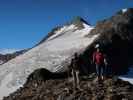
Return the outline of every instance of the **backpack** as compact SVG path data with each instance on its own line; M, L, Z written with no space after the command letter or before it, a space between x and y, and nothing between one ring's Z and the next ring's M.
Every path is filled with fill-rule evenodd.
M104 64L104 57L103 53L99 52L95 52L93 55L94 62L99 65Z

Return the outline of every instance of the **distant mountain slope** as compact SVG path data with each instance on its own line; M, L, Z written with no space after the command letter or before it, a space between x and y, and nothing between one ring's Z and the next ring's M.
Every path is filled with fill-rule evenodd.
M19 56L0 66L0 91L5 91L0 97L7 95L12 92L16 89L24 84L28 76L36 69L41 68L45 68L53 72L62 71L66 70L66 68L63 64L63 62L70 63L71 58L75 52L77 52L82 51L96 39L98 35L94 35L88 38L89 37L85 37L93 28L80 20L76 20L77 22L65 25L59 29L54 31L54 34L48 37L47 38L46 40L40 43L36 46L28 51L22 55ZM10 77L10 80L7 79ZM6 79L6 83L5 85L5 81ZM81 27L82 25L82 29Z
M28 49L26 50L27 49L23 50L9 49L4 49L0 50L0 65L5 63L10 60L16 57L17 56L18 56L26 52Z
M0 54L4 54L3 55L7 54L11 54L17 51L20 51L20 49L0 49Z

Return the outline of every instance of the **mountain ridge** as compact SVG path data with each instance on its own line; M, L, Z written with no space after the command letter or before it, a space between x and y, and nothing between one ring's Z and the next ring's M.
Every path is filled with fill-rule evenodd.
M47 32L49 33L42 39L41 40L38 44L37 42L37 45L34 46L36 46L44 42L50 37L55 34L55 31L57 31L61 29L62 27L72 25L72 24L77 26L79 30L80 29L83 29L84 27L83 23L84 23L90 26L90 24L81 17L79 16L75 16L77 17L73 17L73 19L67 23L67 21L64 25L60 26L55 26L57 27L53 28L51 32Z

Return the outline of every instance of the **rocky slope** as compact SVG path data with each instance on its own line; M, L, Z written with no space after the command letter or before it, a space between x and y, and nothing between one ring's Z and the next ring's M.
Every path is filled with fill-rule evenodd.
M97 83L96 79L95 74L91 74L90 76L81 76L80 79L80 85L81 89L74 90L73 87L71 79L71 77L67 78L55 78L49 77L50 79L45 78L46 80L44 81L44 74L43 76L40 74L36 74L37 76L37 77L31 80L31 78L29 77L30 80L28 80L24 87L19 89L14 93L9 96L4 98L3 100L133 100L133 96L132 98L133 92L133 85L130 84L121 80L116 77L107 79L100 84ZM34 75L35 75L36 71L35 70ZM43 77L43 79L41 78L40 77L42 77ZM39 77L38 79L38 75L39 75ZM49 75L51 74L50 72ZM48 75L48 72L47 73Z
M124 9L118 12L114 15L111 17L104 20L100 21L96 24L96 26L91 32L88 36L96 34L100 34L100 35L97 39L91 46L90 48L90 45L86 51L87 52L88 52L89 57L93 56L91 55L94 49L93 48L96 43L100 43L102 46L104 52L106 53L110 60L110 63L117 75L118 74L122 74L127 72L128 70L128 66L132 66L133 56L133 22L133 8L128 8L130 9Z

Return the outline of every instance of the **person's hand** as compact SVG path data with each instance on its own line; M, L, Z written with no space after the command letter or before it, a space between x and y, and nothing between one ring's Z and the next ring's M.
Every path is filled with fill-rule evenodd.
M107 60L105 58L104 61L105 66L109 65L108 64Z

